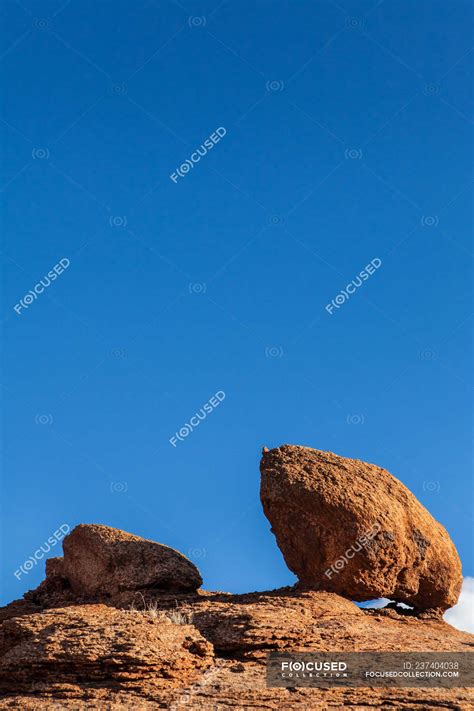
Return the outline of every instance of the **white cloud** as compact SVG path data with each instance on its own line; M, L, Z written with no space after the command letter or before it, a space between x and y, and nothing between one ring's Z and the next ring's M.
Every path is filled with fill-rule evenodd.
M457 604L446 612L444 616L444 620L457 629L468 632L474 633L474 577L466 577L464 580L459 600Z
M443 619L452 626L457 629L471 633L474 633L474 576L464 578L459 600L457 604L446 612ZM384 598L379 599L369 601L362 603L355 603L360 607L367 609L379 609L385 607L391 600ZM408 606L400 603L403 607L408 608Z
M379 609L384 607L390 602L391 602L389 599L385 598L381 598L379 599L373 600L362 603L358 605L364 609Z
M380 609L386 607L390 603L394 601L386 598L378 598L380 599L373 600L359 604L359 606L365 609ZM411 607L399 601L398 606L407 609L414 609Z

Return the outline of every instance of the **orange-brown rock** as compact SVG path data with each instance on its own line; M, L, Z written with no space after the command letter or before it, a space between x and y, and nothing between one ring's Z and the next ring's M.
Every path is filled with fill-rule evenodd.
M64 559L61 557L54 557L46 560L45 569L46 567L46 577L50 580L54 578L65 578L64 563Z
M152 588L176 590L196 590L203 582L197 567L179 552L169 547L111 527L95 524L87 525L83 524L76 527L63 541L64 559L63 566L56 562L50 574L58 576L58 571L65 576L76 594L92 597L100 595L111 595L123 590L135 590L143 588Z
M71 689L94 687L134 692L139 689L144 697L153 697L154 690L163 695L175 687L185 685L212 664L213 653L212 647L193 626L173 624L166 615L152 615L115 609L104 605L84 605L56 609L4 621L0 630L0 693L14 689L18 692L39 694L47 689L49 694L68 695Z
M407 488L387 471L375 465L300 446L285 445L276 449L264 451L261 462L261 498L264 510L288 566L298 577L303 586L335 592L354 600L361 601L383 597L406 603L420 610L432 609L441 612L457 603L462 582L461 565L455 547L443 526L436 521Z
M235 595L196 590L201 581L198 570L177 551L106 526L79 526L64 540L64 556L46 562L46 579L34 590L0 610L0 708L25 711L78 710L118 711L168 709L172 711L318 711L350 707L355 711L382 709L467 711L473 708L473 694L466 688L397 688L305 687L268 688L265 663L268 652L436 651L441 652L474 651L474 636L454 629L431 613L396 609L362 610L346 597L388 595L388 584L375 594L376 576L386 572L391 588L403 592L418 586L409 598L391 594L394 598L434 603L417 607L440 608L448 601L449 580L445 579L441 587L433 587L425 563L440 571L437 556L451 552L449 537L398 481L377 467L302 448L288 447L265 454L262 466L262 498L276 516L286 546L305 572L311 569L311 555L319 563L310 534L319 534L326 557L332 544L337 553L347 531L365 533L363 556L351 570L356 580L346 583L343 597L333 592L305 589L300 585L273 591ZM390 573L405 564L406 572L391 583ZM370 493L376 470L379 477L378 496ZM350 557L339 572L343 573L362 549ZM367 536L367 527L378 523L376 535ZM291 543L290 531L301 533L301 538ZM333 532L322 534L321 518ZM444 572L452 572L453 562L446 560ZM293 552L305 544L307 556ZM333 517L324 508L331 501ZM410 525L417 531L408 540ZM287 514L281 500L287 495ZM345 493L344 482L354 481ZM362 524L362 507L368 512ZM402 561L391 560L397 552Z
M114 603L124 608L92 604L46 609L6 620L0 627L0 708L33 711L51 709L114 711L168 709L172 711L318 711L350 707L356 711L379 709L427 709L467 711L472 709L473 696L468 689L406 688L266 688L264 659L269 651L358 651L363 650L474 651L474 636L455 630L441 620L425 619L392 610L360 610L354 603L333 593L285 589L241 595L205 592L172 594L150 591L141 597L131 592L118 593ZM131 603L140 604L143 610L129 610Z

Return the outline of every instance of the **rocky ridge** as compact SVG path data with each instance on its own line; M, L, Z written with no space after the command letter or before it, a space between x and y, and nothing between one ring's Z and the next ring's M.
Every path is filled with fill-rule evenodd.
M474 700L470 689L402 688L267 688L265 681L265 658L270 651L474 651L474 636L454 629L440 619L440 605L429 597L415 611L395 607L363 611L348 598L353 590L344 583L342 593L312 585L306 574L317 567L319 578L332 555L327 552L330 541L337 561L349 539L326 536L323 557L301 569L302 581L290 588L236 595L199 589L200 576L195 566L177 551L115 529L97 525L80 525L64 541L64 558L51 558L46 565L46 580L35 590L0 610L0 708L33 710L40 709L158 709L208 711L355 709L472 709ZM283 464L280 449L264 453L262 464L262 499L286 558L288 538L278 495L271 500L279 505L268 512L267 492L274 491L264 477L275 477L274 487L285 486L297 460L296 487L302 476L307 488L297 501L305 518L311 522L311 510L326 515L318 494L319 467L324 466L324 481L334 489L333 505L357 522L357 509L351 497L344 497L337 487L337 471L354 465L330 459L327 453L315 453L309 464L303 451L303 476L300 472L300 448L285 449ZM370 576L369 564L377 569L379 580L388 555L403 549L408 562L413 543L409 542L405 551L399 539L393 549L375 548L370 558L358 550L359 562L351 568L353 578L360 580L359 597L363 597L376 586L377 575ZM415 520L423 536L429 536L436 553L438 527L427 533L420 520ZM421 582L428 575L415 556L416 580ZM357 462L353 471L363 482L373 471L357 473L363 463ZM395 509L400 495L399 482L391 484ZM391 500L386 477L381 490L388 506ZM372 499L361 483L359 501ZM408 516L422 515L414 504ZM443 591L449 590L450 580L443 581ZM456 565L448 570L456 581ZM394 521L385 514L384 525ZM360 534L357 525L350 532Z

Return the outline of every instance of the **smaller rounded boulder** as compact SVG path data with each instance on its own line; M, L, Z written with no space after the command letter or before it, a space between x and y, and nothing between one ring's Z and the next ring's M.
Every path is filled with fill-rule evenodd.
M148 588L183 592L194 591L202 585L202 578L196 566L183 555L172 548L108 526L96 524L80 524L63 540L64 559L62 571L76 594L88 597L109 596L120 592Z

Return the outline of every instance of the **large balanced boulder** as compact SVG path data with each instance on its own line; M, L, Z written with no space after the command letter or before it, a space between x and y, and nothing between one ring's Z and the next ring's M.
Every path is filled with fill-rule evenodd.
M181 591L193 591L200 587L202 579L196 566L183 555L172 548L108 526L95 524L80 524L63 540L64 561L60 571L67 579L76 594L92 597L115 594L125 590L137 590L151 588Z
M264 450L261 462L261 501L287 565L304 586L338 593L353 600L360 601L384 597L413 606L417 609L443 611L457 603L462 582L461 565L456 549L447 532L429 513L406 487L387 471L375 465L300 446L285 445L272 450Z

